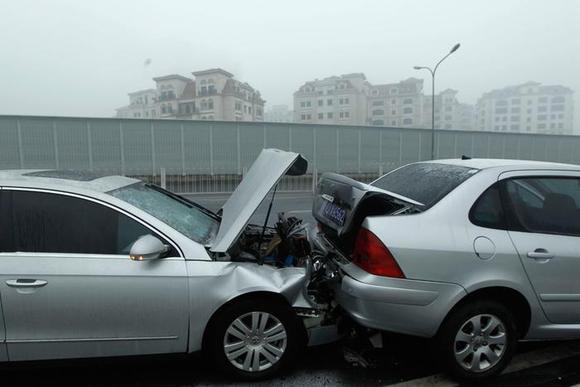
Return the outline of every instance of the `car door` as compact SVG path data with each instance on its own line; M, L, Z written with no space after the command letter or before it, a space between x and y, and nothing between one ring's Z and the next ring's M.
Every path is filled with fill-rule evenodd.
M0 291L6 329L6 340L10 360L22 360L182 352L186 351L188 318L187 287L185 262L174 245L151 227L126 213L98 201L82 196L45 191L5 188L3 192L2 209L7 216L0 231L5 241L0 257ZM136 239L150 233L172 247L168 257L150 261L133 261L129 259L129 248Z
M580 174L572 172L527 171L523 173L513 173L502 175L504 196L506 200L509 224L509 234L519 254L521 261L547 317L552 323L571 324L580 324Z

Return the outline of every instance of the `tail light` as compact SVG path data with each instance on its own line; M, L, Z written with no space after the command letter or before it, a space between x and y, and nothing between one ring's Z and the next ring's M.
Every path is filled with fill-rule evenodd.
M353 262L358 266L367 272L374 275L398 278L405 278L404 274L393 256L386 246L370 231L362 227L357 236L352 256Z

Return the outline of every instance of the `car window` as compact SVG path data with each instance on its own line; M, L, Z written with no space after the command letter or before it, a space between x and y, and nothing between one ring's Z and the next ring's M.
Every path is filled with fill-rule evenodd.
M473 206L469 215L470 221L474 224L483 227L499 229L505 229L504 213L503 211L500 193L499 184L495 184L487 189L478 199Z
M428 209L434 205L458 186L470 177L477 173L478 169L446 164L434 163L416 163L404 166L389 173L372 183L372 185L404 196L424 204L423 209Z
M31 252L128 255L132 244L141 236L149 234L159 237L142 224L115 210L100 204L79 198L52 193L21 191L4 191L3 196L3 220L1 233L3 241L2 251Z
M199 243L205 244L213 238L218 229L219 223L216 217L203 208L160 188L141 183L137 183L107 193L130 204L146 212L165 223L189 238Z
M513 214L510 229L528 232L554 234L575 235L580 236L580 178L543 177L509 179L506 183L506 190L509 200L510 210Z

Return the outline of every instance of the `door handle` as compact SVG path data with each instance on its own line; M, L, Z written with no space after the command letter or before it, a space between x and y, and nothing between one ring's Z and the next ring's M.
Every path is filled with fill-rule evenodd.
M554 255L545 249L541 248L539 248L527 253L527 257L538 260L549 260L555 257L554 256Z
M44 280L28 279L13 279L11 280L7 280L6 283L8 286L16 288L35 288L45 286L48 282Z

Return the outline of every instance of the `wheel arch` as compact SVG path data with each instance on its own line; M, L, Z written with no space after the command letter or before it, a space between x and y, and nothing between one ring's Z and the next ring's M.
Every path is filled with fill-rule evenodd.
M509 287L503 286L490 286L477 289L470 292L453 305L440 325L438 331L443 327L446 320L458 309L467 303L479 300L491 300L502 304L508 307L513 311L518 331L518 338L524 338L530 327L532 315L531 307L526 297L519 291Z
M282 294L270 291L259 290L261 291L251 291L237 296L230 299L214 311L205 326L202 341L202 349L204 352L207 348L207 341L216 320L225 309L236 303L248 300L255 299L262 301L276 303L286 306L292 310L292 306L286 298ZM305 327L302 323L298 325L301 327L301 334L303 334L305 339L307 339L307 332Z

